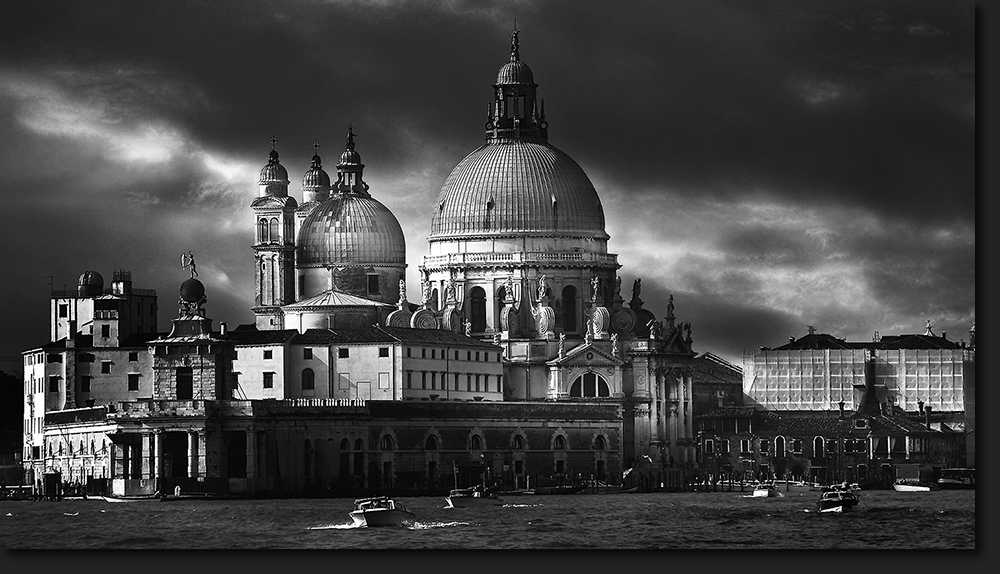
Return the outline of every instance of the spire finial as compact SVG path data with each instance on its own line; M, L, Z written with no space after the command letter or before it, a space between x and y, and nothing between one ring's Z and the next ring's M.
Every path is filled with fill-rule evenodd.
M516 17L514 20L514 29L512 33L511 40L511 61L515 61L519 60L519 46L518 35L519 31L516 26Z
M318 155L318 149L320 148L320 144L318 144L318 140L314 140L314 143L312 147L314 148L314 154L317 155Z

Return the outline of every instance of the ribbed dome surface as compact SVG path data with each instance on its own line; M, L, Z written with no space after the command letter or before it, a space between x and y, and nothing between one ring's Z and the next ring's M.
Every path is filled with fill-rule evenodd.
M487 143L474 151L456 166L446 180L435 204L429 239L466 234L503 234L529 232L579 233L607 238L603 210L595 188L580 166L565 153L548 144L510 140Z
M262 186L271 183L289 184L287 170L278 162L278 153L273 149L269 155L269 162L261 169L258 184Z
M297 258L299 266L355 264L372 264L405 265L405 239L401 228L395 216L377 200L352 194L337 194L318 206L303 222L299 233Z
M519 60L512 60L503 65L500 69L497 76L496 84L533 84L533 75L529 67L523 62Z
M319 155L314 155L312 159L312 166L304 175L302 183L302 189L319 190L328 189L331 183L330 176L322 169Z

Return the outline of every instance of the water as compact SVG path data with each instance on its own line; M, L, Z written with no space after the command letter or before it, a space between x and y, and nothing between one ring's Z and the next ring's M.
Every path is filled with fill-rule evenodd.
M400 497L418 518L413 528L355 528L349 516L352 499L235 500L109 503L102 500L0 501L0 549L603 549L976 549L975 491L944 491L912 493L889 491L862 491L860 506L851 514L816 513L814 505L819 493L789 493L777 498L751 498L749 492L541 495L504 497L505 506L489 508L447 508L443 497Z

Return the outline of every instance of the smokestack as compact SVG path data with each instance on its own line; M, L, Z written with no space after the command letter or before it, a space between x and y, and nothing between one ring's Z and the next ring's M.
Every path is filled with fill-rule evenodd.
M813 335L815 332L815 327L810 325L811 326L807 326L807 331L809 335Z
M844 420L844 407L845 403L844 401L840 401L838 402L839 408L839 415L838 420Z
M919 399L917 403L918 405L919 413L922 414L924 414L924 402L920 400Z
M927 404L924 408L925 414L925 423L929 430L930 428L931 416L932 406Z

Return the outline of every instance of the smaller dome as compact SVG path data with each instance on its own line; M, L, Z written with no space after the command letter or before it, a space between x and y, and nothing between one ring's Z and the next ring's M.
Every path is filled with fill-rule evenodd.
M287 171L279 162L278 157L278 152L273 148L269 154L269 161L260 171L259 185L264 185L274 183L287 184L289 183Z
M79 277L78 284L78 295L88 297L99 296L103 294L104 281L102 275L95 271L86 271Z
M314 155L312 161L310 170L306 172L303 178L302 185L302 189L328 189L331 183L330 176L322 168L321 163L321 159L319 155Z
M511 60L504 64L500 69L497 75L496 85L523 84L534 84L533 75L529 67L523 62L519 60Z
M361 165L361 155L352 148L345 150L341 155L338 167L342 167L352 165Z
M205 295L205 285L197 279L192 277L182 283L179 290L181 299L186 302L191 303L196 303L202 299Z

